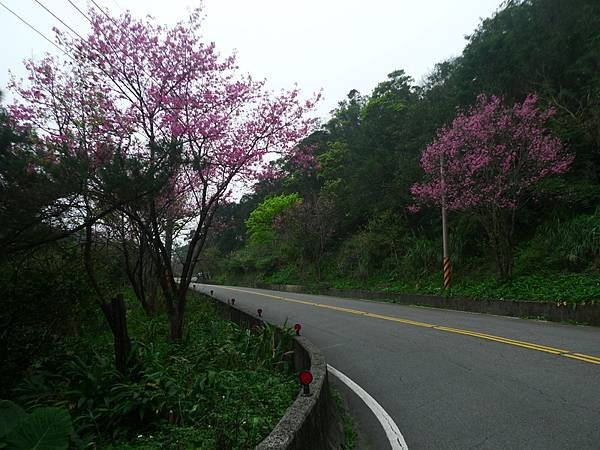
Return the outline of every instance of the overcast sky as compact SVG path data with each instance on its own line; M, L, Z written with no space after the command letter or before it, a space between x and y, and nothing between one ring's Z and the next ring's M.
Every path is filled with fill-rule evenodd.
M465 44L464 36L470 34L483 19L493 14L501 4L500 0L214 0L204 0L204 36L207 41L214 41L223 55L237 49L239 66L257 78L266 78L273 89L292 87L295 82L307 94L323 89L324 98L317 112L323 119L352 88L366 95L393 70L403 69L418 82L431 71L435 63L460 54ZM0 6L0 40L1 50L0 89L5 91L9 69L18 77L24 75L22 60L31 56L40 57L46 52L57 53L57 49ZM95 0L98 4L116 15L128 8L137 18L149 14L170 25L186 16L189 9L199 5L200 1L180 0ZM52 27L65 28L34 0L0 0L4 4L29 22L49 38L53 38ZM45 6L82 35L88 31L87 22L67 0L38 0ZM82 9L88 8L86 0L70 0ZM10 102L10 95L5 94L5 102Z

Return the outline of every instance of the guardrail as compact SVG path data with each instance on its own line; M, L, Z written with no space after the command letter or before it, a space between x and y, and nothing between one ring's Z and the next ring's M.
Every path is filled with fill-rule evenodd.
M293 357L291 362L295 373L305 370L310 370L313 376L313 380L310 386L311 393L309 397L300 393L270 434L255 448L259 450L304 450L308 449L323 450L330 448L328 435L332 419L326 361L321 351L308 340L301 336L294 336L292 342ZM250 328L263 325L262 319L213 297L209 297L223 317L234 322L243 327ZM277 327L278 333L282 333L281 328Z

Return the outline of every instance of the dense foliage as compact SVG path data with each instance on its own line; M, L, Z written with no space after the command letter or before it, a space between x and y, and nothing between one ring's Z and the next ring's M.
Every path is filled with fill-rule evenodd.
M115 370L112 360L111 337L107 331L63 340L35 364L26 377L13 391L15 401L32 412L43 406L59 407L70 412L76 432L71 444L96 448L252 448L269 433L297 394L299 386L291 376L286 358L287 343L285 337L274 347L273 328L266 325L256 333L221 319L203 297L192 298L185 338L181 344L168 343L163 336L168 332L167 321L160 315L148 321L139 305L128 312L135 353L136 363L132 368L133 377L128 377Z
M393 71L366 96L352 89L324 124L306 137L313 122L306 115L316 99L302 101L296 89L275 95L265 90L265 84L239 73L234 58L224 58L200 39L200 12L192 12L190 20L169 28L125 14L114 18L91 9L92 33L79 41L58 32L59 44L71 58L66 62L53 57L26 63L31 78L23 85L13 84L20 100L0 114L0 338L0 395L15 402L0 402L0 412L12 411L17 420L2 422L0 442L26 446L38 435L22 431L53 420L68 435L72 446L113 448L245 448L254 446L272 427L298 391L287 373L283 347L273 348L272 329L265 327L256 335L219 320L196 299L188 306L187 286L198 271L236 284L260 281L441 294L441 182L436 165L443 155L447 185L454 294L483 298L528 298L546 301L592 302L600 300L600 5L597 0L509 0L468 37L462 56L439 63L419 85L402 70ZM228 201L235 186L255 183L255 190L236 203ZM502 258L498 258L498 235L489 226L489 211L503 227ZM65 434L56 433L55 448L64 448ZM420 211L410 210L421 199Z
M14 129L29 133L30 145L40 157L28 159L26 170L34 181L36 177L49 178L57 167L75 169L61 172L77 189L47 201L64 205L58 214L52 217L59 226L86 230L86 252L84 262L101 308L120 342L117 346L125 354L129 345L120 320L122 308L95 279L91 250L97 240L119 241L124 250L142 253L142 246L147 256L138 261L152 261L169 319L171 339L177 341L182 338L187 288L217 209L231 194L233 187L274 175L275 169L269 162L274 154L301 165L309 165L313 157L295 144L308 133L313 121L306 116L318 99L301 99L298 89L271 93L264 83L240 72L234 56L221 57L213 43L204 43L200 35L201 10L193 10L185 21L166 27L150 17L138 21L127 12L115 17L91 7L88 14L92 30L85 39L55 30L58 44L69 59L48 56L41 60L26 60L27 81L13 80L10 87L16 95L8 110ZM178 284L171 264L173 243L179 239L187 242L186 253L182 254Z
M494 251L501 279L508 279L512 276L514 235L517 210L523 207L533 194L534 188L539 181L551 175L564 173L573 161L572 155L566 154L559 139L549 134L545 127L546 123L554 114L556 110L540 111L537 106L538 98L529 94L522 104L516 104L510 109L506 108L498 97L487 98L482 94L477 100L477 104L466 113L459 113L447 129L441 129L433 142L422 153L421 164L428 180L424 183L417 183L411 187L411 192L419 203L432 205L458 211L470 211L486 231L491 246ZM411 210L419 211L416 206Z
M30 445L43 430L34 425L71 416L76 433L70 433L71 446L105 448L113 441L117 447L176 448L246 448L254 446L273 426L294 397L296 387L286 371L280 348L273 348L273 329L261 329L258 337L216 319L215 315L194 306L187 321L188 286L217 212L236 187L271 178L285 168L271 162L275 156L308 169L314 165L310 147L297 145L315 121L307 116L319 96L301 98L298 88L271 93L263 82L241 73L233 56L221 56L213 43L204 43L200 34L202 12L196 8L185 21L165 27L152 18L136 19L127 12L114 17L94 4L86 13L92 29L85 37L54 29L62 54L24 61L28 77L12 80L13 102L0 110L0 289L2 293L0 395L15 400L30 413L14 430L0 432L0 448L65 448L64 435L45 445ZM182 242L187 243L175 253L172 247ZM22 433L22 426L36 433Z
M478 297L527 298L542 300L594 301L600 298L600 246L597 239L600 192L600 4L591 0L576 0L568 4L559 0L510 0L468 36L465 49L459 57L439 63L422 84L417 84L401 70L393 72L367 96L353 89L325 124L303 142L314 149L318 171L307 174L288 161L289 176L275 182L262 183L255 193L228 207L226 232L211 237L210 257L199 262L205 269L229 282L266 281L441 293L441 229L439 209L423 207L416 213L409 208L420 198L439 205L439 155L444 152L449 182L449 199L456 210L449 213L451 257L454 271L454 293ZM264 198L297 193L303 201L273 220L271 241L258 246L245 231L242 223Z

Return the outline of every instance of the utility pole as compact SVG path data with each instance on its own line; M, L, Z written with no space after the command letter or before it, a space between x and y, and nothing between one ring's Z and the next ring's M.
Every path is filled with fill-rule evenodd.
M441 199L442 203L442 227L443 249L443 272L444 290L446 291L450 289L451 285L451 268L448 244L448 230L447 221L446 198L444 172L444 159L443 154L440 158L440 171L442 191L442 195Z

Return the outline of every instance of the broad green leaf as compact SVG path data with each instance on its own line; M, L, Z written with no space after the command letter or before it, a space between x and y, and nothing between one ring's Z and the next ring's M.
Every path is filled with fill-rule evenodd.
M5 400L0 400L0 438L2 438L10 433L13 428L21 421L25 419L27 415L23 409L18 405L11 401Z
M65 409L49 408L38 408L28 417L17 425L7 437L8 448L12 450L67 450L69 442L69 437L73 430L70 416Z

